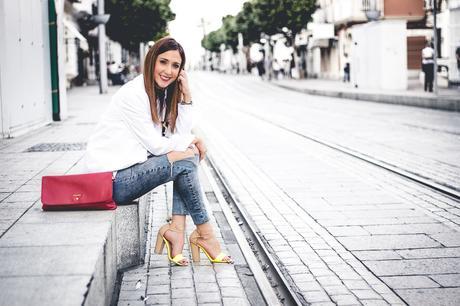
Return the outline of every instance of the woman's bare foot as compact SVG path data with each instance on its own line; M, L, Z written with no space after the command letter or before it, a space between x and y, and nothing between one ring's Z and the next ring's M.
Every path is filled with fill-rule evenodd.
M173 258L177 255L182 253L184 245L184 236L183 232L179 232L171 230L167 230L164 234L165 239L170 243L171 249L171 255ZM188 264L188 260L184 258L184 259L179 262L182 264Z
M196 230L191 234L190 239L191 242L197 244L206 250L211 259L216 259L221 253L221 249L220 244L216 237L215 237L213 229L209 222L198 225ZM224 262L228 262L230 263L234 261L228 255L220 259Z

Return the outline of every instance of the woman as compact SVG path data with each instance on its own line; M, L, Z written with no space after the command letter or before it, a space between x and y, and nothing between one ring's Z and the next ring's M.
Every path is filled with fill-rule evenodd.
M146 55L143 74L121 87L113 97L109 106L88 142L85 163L88 172L114 171L113 198L117 204L122 205L142 196L162 184L173 180L173 206L171 223L162 226L158 233L155 251L161 253L166 243L169 260L178 265L187 265L188 261L182 255L186 215L190 214L196 227L190 238L193 261L199 261L199 248L203 251L212 262L232 263L232 258L220 252L220 245L213 232L203 201L197 170L199 161L205 157L206 149L202 140L191 134L193 115L192 100L187 75L183 68L185 64L185 54L181 45L172 38L166 37L155 43Z

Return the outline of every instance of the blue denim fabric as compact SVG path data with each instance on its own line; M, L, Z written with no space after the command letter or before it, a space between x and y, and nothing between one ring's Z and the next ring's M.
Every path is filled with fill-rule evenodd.
M173 202L172 215L185 215L190 214L195 225L206 223L209 219L207 212L204 205L200 184L198 177L198 169L199 159L198 154L197 156L177 161L170 163L165 154L160 156L150 156L147 161L118 171L113 183L113 199L118 205L122 205L136 199L152 190L156 187L173 180Z

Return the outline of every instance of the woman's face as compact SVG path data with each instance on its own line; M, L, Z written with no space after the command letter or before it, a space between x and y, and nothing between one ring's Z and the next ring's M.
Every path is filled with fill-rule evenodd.
M154 80L157 86L161 88L165 88L170 85L173 81L177 79L181 65L181 57L179 51L175 50L171 50L160 54L158 56L156 59L154 73Z

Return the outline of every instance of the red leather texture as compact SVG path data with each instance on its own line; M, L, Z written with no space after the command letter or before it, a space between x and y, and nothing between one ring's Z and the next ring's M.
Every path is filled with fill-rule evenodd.
M57 176L42 176L42 190L41 194L42 208L44 210L109 210L116 209L116 205L112 198L113 189L112 176L112 172L103 172L97 173Z

